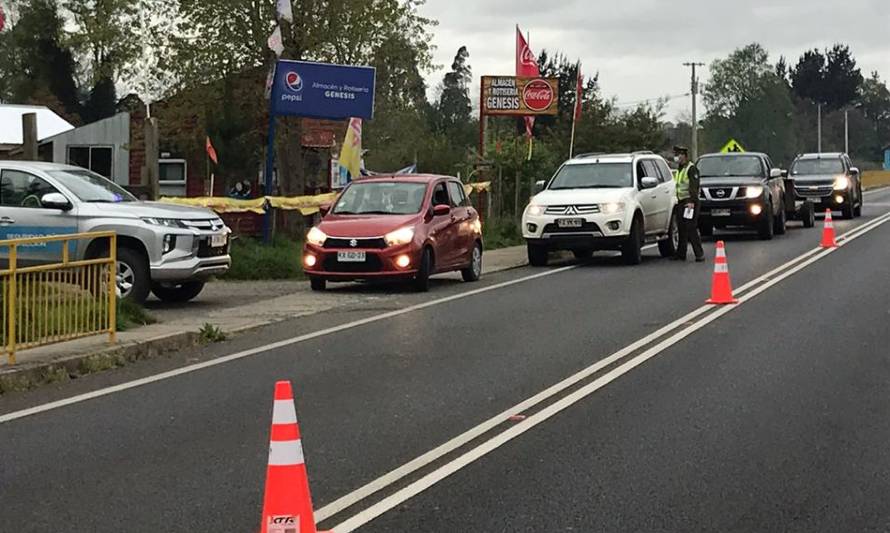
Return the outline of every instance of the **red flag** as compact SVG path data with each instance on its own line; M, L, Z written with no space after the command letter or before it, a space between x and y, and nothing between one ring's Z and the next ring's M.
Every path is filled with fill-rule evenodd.
M206 141L206 150L207 154L210 159L214 164L218 164L218 160L216 151L212 144L209 136L207 136Z
M4 31L6 18L4 11L2 5L0 5L0 32Z
M536 57L535 57L517 24L516 31L516 75L520 77L540 77L540 72ZM526 133L530 138L533 132L534 117L525 117Z
M576 122L580 119L582 111L583 79L580 63L579 61L577 70L576 93L575 105L574 112L574 117L573 117Z

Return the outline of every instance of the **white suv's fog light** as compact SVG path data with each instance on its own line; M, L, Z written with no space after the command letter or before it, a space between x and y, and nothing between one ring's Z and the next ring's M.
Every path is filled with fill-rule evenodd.
M616 231L620 229L621 224L617 221L612 221L607 223L607 227L612 231Z
M763 209L762 210L762 206L758 204L753 204L755 205L751 205L749 209L751 214L756 216L761 214Z
M536 232L538 228L537 224L532 223L528 223L527 226L528 232L533 233L535 233Z

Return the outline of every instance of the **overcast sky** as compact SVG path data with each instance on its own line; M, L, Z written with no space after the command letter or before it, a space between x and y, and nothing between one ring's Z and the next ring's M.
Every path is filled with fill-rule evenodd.
M689 70L681 65L688 60L707 63L725 56L734 49L756 41L767 47L773 62L784 54L793 65L805 49L824 48L840 41L849 44L864 76L877 69L886 82L890 74L890 0L670 0L470 0L428 0L421 13L440 22L434 30L435 62L443 68L427 75L429 86L436 87L461 44L468 47L474 79L473 100L478 101L478 85L481 74L514 74L514 25L529 33L533 52L560 50L571 58L580 58L585 75L598 71L605 96L615 96L623 104L667 95L674 96L689 92ZM666 118L672 120L690 113L690 97L672 99ZM704 68L701 78L706 82L708 70Z

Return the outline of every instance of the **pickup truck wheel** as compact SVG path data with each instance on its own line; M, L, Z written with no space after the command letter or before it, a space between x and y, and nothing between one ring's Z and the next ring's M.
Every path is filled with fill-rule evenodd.
M805 201L801 208L800 212L800 216L803 222L804 228L813 228L815 225L815 207L813 203L809 201Z
M851 194L850 193L841 208L841 214L843 219L850 219L854 218L854 202Z
M641 221L637 218L635 218L632 225L630 234L622 246L622 257L625 263L629 265L639 265L642 261L642 251L643 231Z
M857 194L858 202L853 211L854 217L862 217L862 209L864 201L864 197L862 191L861 184L858 189L858 196Z
M206 283L199 281L192 281L188 282L164 284L158 283L153 284L151 290L154 295L162 301L172 303L182 303L190 301L199 295L203 289Z
M147 260L142 253L131 248L122 247L117 249L117 262L116 277L121 299L126 299L141 305L147 298L151 287L150 274Z
M675 214L673 214L670 219L669 232L668 238L658 242L658 247L661 258L667 258L675 256L679 241L679 231Z
M774 232L778 235L782 235L786 234L786 228L787 218L786 212L784 208L784 201L781 203L782 207L779 211L779 215L775 220L775 227Z
M531 266L540 267L547 266L548 260L548 252L545 247L537 245L527 244L527 254L529 263Z
M765 211L764 210L765 215L759 224L758 233L761 240L772 240L774 236L775 225L773 209L771 205L767 205Z

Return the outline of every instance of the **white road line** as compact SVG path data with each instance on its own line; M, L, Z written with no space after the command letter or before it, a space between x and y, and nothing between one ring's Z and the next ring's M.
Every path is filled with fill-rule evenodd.
M135 380L22 410L0 415L0 424L119 392L241 359L263 352L289 346L372 323L389 319L416 311L518 284L568 271L579 267L581 265L575 264L472 290L358 320L254 348Z
M321 522L360 502L366 498L461 447L509 419L512 415L524 412L558 394L615 362L624 358L673 330L689 322L715 306L704 305L666 325L543 391L517 404L416 458L326 505L315 512L316 521ZM817 247L796 257L739 287L733 292L736 296L774 277L783 271L823 250ZM839 238L839 242L856 232L880 222L876 219L853 229ZM884 216L890 217L890 212Z
M841 248L817 249L816 255L769 280L739 298L739 304L722 307L605 374L599 378L543 409L455 459L334 527L333 533L348 533L365 524L420 493L442 480L578 402L699 330L789 277ZM840 243L841 247L890 220L890 212L869 223L867 228L857 232Z

